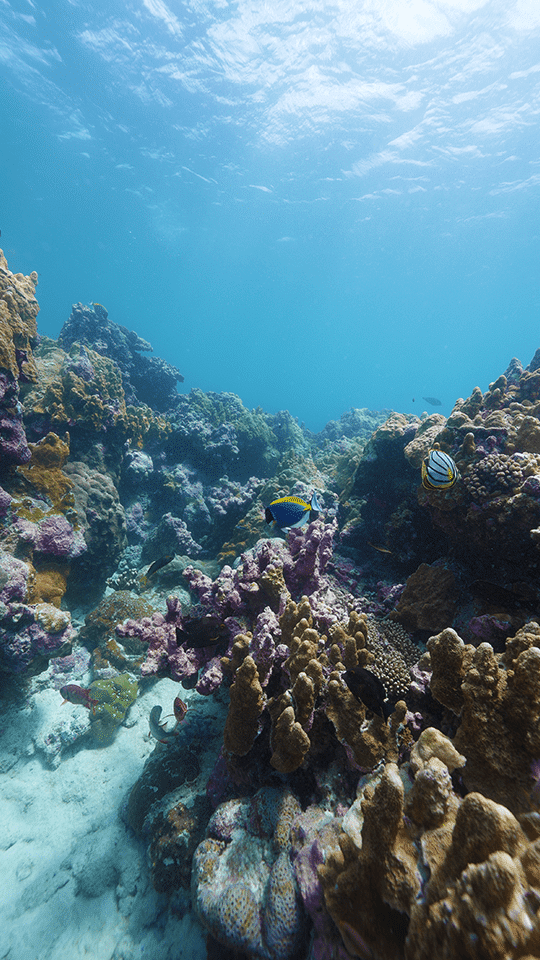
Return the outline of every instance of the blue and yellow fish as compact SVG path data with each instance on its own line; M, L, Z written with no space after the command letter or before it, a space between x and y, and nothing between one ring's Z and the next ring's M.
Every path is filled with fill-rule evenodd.
M424 460L421 469L422 484L426 490L443 490L450 489L455 483L459 479L460 475L455 462L449 455L438 449L432 449Z
M265 521L273 529L277 528L284 530L301 527L310 520L315 519L313 515L320 513L321 509L314 491L310 503L297 496L290 496L279 498L273 501L265 508Z

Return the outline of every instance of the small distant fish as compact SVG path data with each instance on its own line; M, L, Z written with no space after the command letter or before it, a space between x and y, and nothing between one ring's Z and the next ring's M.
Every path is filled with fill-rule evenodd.
M96 315L100 319L104 321L108 319L108 312L106 308L100 303L96 302L92 302L92 306Z
M370 710L386 721L395 707L386 701L386 691L380 679L370 671L360 666L344 671L343 679L354 696Z
M90 689L84 688L76 684L69 684L60 688L59 692L64 699L62 705L68 702L75 704L84 706L95 714L95 707L100 701L91 698L90 693Z
M432 490L436 489L441 490L450 489L460 477L456 464L450 456L442 451L433 448L423 462L421 470L422 484L425 489Z
M217 644L221 641L228 639L229 634L227 628L219 617L211 615L190 619L187 618L182 620L181 625L176 627L176 632L177 644L185 646L189 648L196 649Z
M312 519L312 514L317 514L322 511L314 491L310 502L295 496L290 496L279 498L273 501L265 509L265 521L272 529L279 528L284 531L302 526Z
M427 396L421 398L431 405L436 406L441 406L442 402L437 398L433 397L425 397Z
M168 731L160 722L162 708L159 704L152 708L149 720L150 734L161 743L168 744L172 743L177 736L176 727L172 730Z
M155 573L162 568L171 562L175 556L175 552L164 556L152 562L150 566L146 572L145 576L147 580Z
M374 549L381 553L387 554L391 554L394 552L389 549L381 546L379 546L374 544L368 541L368 545Z

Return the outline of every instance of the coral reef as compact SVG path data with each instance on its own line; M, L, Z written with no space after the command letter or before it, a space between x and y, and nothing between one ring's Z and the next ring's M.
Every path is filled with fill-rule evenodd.
M453 630L447 629L428 641L432 670L431 691L438 700L459 716L460 721L454 740L455 747L468 759L462 774L466 789L479 791L485 796L504 805L517 815L531 809L531 767L540 756L540 626L536 623L526 624L513 638L507 640L505 653L496 657L490 644L482 643L476 648L465 644Z
M57 343L37 334L36 276L12 275L0 253L0 668L11 696L40 685L59 703L58 689L75 682L72 701L49 726L36 722L32 742L53 769L69 749L108 745L139 695L154 697L155 677L167 676L182 685L189 710L176 702L177 727L144 747L153 750L123 807L124 821L146 845L154 889L169 897L169 910L184 909L189 899L208 933L208 956L241 955L248 960L433 960L530 960L540 954L540 591L537 583L540 537L540 350L525 370L517 360L486 390L457 401L449 418L352 409L314 435L286 411L248 410L233 393L176 392L182 376L133 331L112 322L102 305L75 305ZM317 521L270 537L263 509L276 496L310 497L315 490L323 507ZM420 464L434 447L454 458L460 477L450 490L423 489ZM147 703L138 701L128 724Z
M441 566L432 566L422 563L407 580L396 607L390 615L411 630L433 632L444 628L447 624L452 623L456 607L456 584L453 572Z
M37 316L39 308L35 295L35 289L38 279L35 271L28 277L10 272L4 253L0 249L0 476L14 466L27 463L30 458L22 418L22 410L19 400L19 385L36 382L37 374L33 357L33 350L37 336Z
M244 483L251 475L267 476L277 464L279 457L277 439L270 428L262 411L248 411L236 395L229 393L205 393L194 388L189 395L178 396L174 413L170 413L172 431L165 448L168 458L174 462L186 462L193 466L197 465L209 481L215 480L224 475Z
M402 569L412 570L418 563L435 560L445 552L446 539L431 523L425 511L417 504L415 493L420 479L417 463L409 463L404 454L424 426L417 417L393 414L375 432L366 445L351 483L346 486L340 497L344 518L340 533L341 550L354 551L362 558L373 558L377 550L384 552L386 560L400 564ZM444 422L444 418L437 420L439 431Z
M70 461L65 466L65 472L72 484L74 506L80 529L83 534L87 549L72 566L69 587L76 592L83 590L88 593L95 589L112 573L121 554L127 543L124 509L119 499L118 491L109 475L92 469L82 462Z
M174 366L160 358L146 357L141 354L153 351L151 345L134 332L110 320L106 308L98 302L88 306L78 303L73 305L70 317L63 326L57 343L66 351L76 343L96 353L113 361L120 370L127 404L141 403L159 411L164 411L173 406L177 397L176 382L183 382L183 377Z
M62 611L50 603L42 602L33 605L23 602L34 574L28 565L0 551L0 584L2 588L0 595L0 669L11 674L29 674L38 673L45 669L50 658L63 656L71 651L71 645L76 633L71 624L71 617L68 611Z

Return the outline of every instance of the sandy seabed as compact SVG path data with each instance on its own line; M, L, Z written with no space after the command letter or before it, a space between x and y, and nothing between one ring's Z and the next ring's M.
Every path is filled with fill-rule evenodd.
M187 894L172 911L167 897L154 891L146 859L146 849L120 818L121 807L156 744L149 736L148 719L153 704L171 705L179 685L168 679L160 680L138 698L110 746L100 748L84 746L82 740L51 759L43 749L71 724L89 724L84 707L62 703L60 694L39 677L32 681L24 703L3 704L0 725L0 960L72 960L86 956L98 960L206 960L204 930L190 909ZM184 700L198 696L194 691L185 691Z

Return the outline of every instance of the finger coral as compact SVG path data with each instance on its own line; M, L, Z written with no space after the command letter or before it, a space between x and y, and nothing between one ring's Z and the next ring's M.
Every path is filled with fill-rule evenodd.
M467 789L480 791L487 797L508 807L516 815L530 809L531 765L540 755L540 627L535 623L526 625L506 643L506 653L496 656L490 644L484 642L476 649L463 643L454 631L447 630L427 642L433 670L431 686L434 696L460 716L460 723L453 743L468 759L462 774Z

